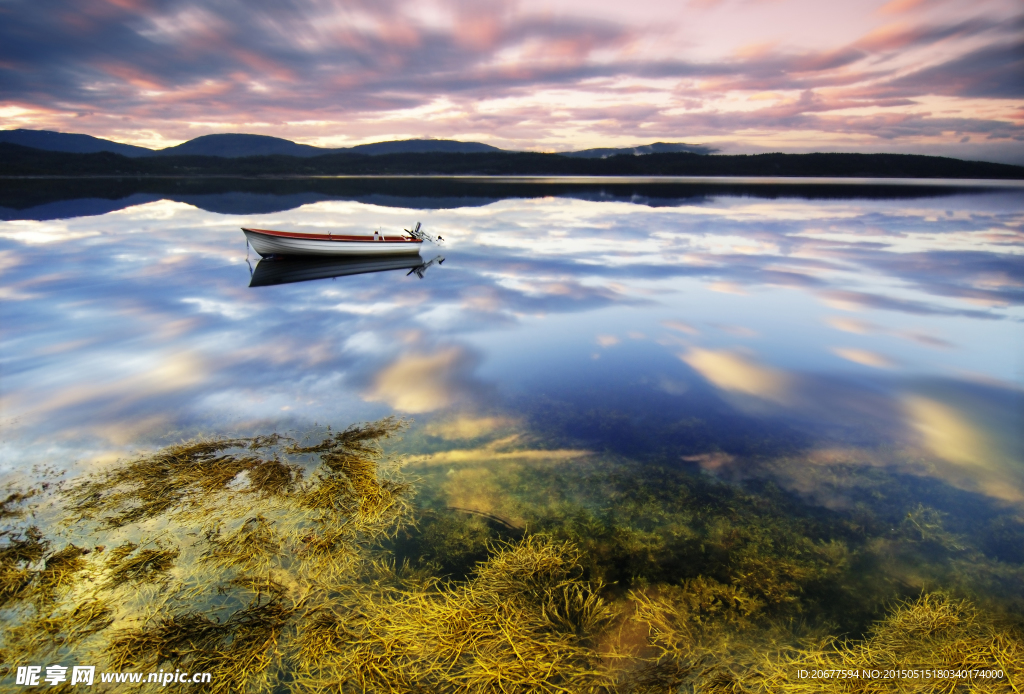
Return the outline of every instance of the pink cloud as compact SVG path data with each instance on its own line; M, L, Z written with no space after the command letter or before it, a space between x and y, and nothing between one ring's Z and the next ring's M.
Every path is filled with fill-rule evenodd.
M48 127L82 113L75 127L100 136L114 132L131 141L125 118L139 131L201 135L189 122L209 123L207 133L258 122L245 130L305 139L341 136L355 139L423 133L550 150L650 140L755 137L757 148L782 143L830 149L854 136L860 144L910 152L938 144L966 153L983 150L985 141L1007 141L1006 156L1024 158L1021 88L1020 12L1010 0L992 2L981 13L950 3L934 6L920 22L917 0L895 0L879 10L874 2L843 6L846 17L858 6L863 30L823 48L811 23L826 14L803 10L807 0L772 0L771 9L779 18L736 42L721 26L731 11L744 21L761 3L690 3L683 14L673 4L634 11L620 4L603 5L596 14L582 4L562 3L558 12L530 12L525 5L500 2L472 3L444 0L428 7L400 0L327 4L306 0L258 7L236 0L66 0L54 10L24 1L16 11L0 10L0 105L25 110L9 127ZM930 94L945 97L943 112L925 113L917 100ZM785 21L805 15L806 42ZM972 99L1006 103L979 113ZM307 121L337 124L303 129L285 124ZM710 49L696 41L716 36L722 48ZM417 109L431 107L428 123ZM826 30L842 34L832 21Z
M925 5L926 0L891 0L878 10L880 14L900 14L909 12Z

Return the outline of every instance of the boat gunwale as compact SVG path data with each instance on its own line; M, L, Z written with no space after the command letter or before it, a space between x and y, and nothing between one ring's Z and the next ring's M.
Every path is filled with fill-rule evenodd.
M242 228L243 232L250 232L274 237L304 240L312 240L344 243L345 242L402 244L407 243L422 244L424 240L403 236L376 236L370 235L366 236L323 234L309 234L250 228Z

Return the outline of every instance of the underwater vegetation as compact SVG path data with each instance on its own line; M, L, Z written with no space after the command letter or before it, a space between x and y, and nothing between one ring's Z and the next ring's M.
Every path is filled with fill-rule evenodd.
M1024 614L1024 562L1015 547L1024 547L1024 524L1017 509L985 506L961 492L944 498L928 480L871 469L858 478L863 490L852 490L866 499L836 510L808 502L765 479L733 482L663 464L642 464L615 456L596 455L560 464L517 465L482 463L460 467L413 467L425 479L418 500L438 513L450 499L475 500L478 508L505 518L516 518L521 527L575 543L581 549L588 579L600 579L623 595L629 589L666 584L678 586L691 579L707 578L739 589L762 606L759 612L777 618L816 620L834 633L861 636L889 604L943 588L985 603L985 608Z
M793 677L793 669L860 669L926 668L937 661L944 663L943 667L958 671L1001 670L1009 674L1005 681L995 683L980 681L961 687L951 678L936 687L935 683L904 681L902 691L915 692L964 690L969 691L1018 691L1024 664L1024 644L1019 635L988 615L982 613L968 601L955 599L943 594L932 594L896 606L887 616L872 626L867 638L857 642L849 642L828 638L814 647L794 651L783 660L789 667L781 667L775 672L768 672L763 685L765 689L790 692L866 692L887 691L888 684L870 680L818 683L813 684Z
M977 610L970 602L936 592L894 606L884 618L873 624L865 639L849 640L826 636L787 644L785 630L778 628L762 630L756 639L740 639L734 628L749 616L744 605L720 594L722 588L697 585L694 591L672 591L654 598L638 596L637 618L648 626L652 642L662 655L650 674L660 674L659 686L672 688L685 684L701 692L776 692L780 694L823 692L875 693L892 692L1017 692L1024 670L1024 640L1017 629ZM863 677L864 671L931 670L938 661L946 671L999 671L1005 675L998 680L983 678L931 677L879 678ZM858 677L810 678L803 672L858 672ZM709 609L739 613L724 619L708 619Z
M570 481L570 468L519 469L507 486L524 499L508 516L525 519L520 527L502 514L446 507L428 494L419 500L401 460L387 454L382 444L403 430L405 422L391 418L338 430L322 429L297 438L279 435L191 440L114 464L51 495L60 520L45 525L34 512L46 495L38 491L10 491L0 505L0 674L6 687L19 664L95 664L100 671L210 671L214 679L204 692L667 692L1020 692L1024 682L1024 634L1015 604L972 599L972 577L944 591L918 586L872 586L857 577L896 546L944 552L958 563L984 564L987 579L1012 585L1018 576L1010 566L997 566L946 526L941 512L920 506L882 535L847 517L805 512L770 488L759 494L705 479L634 479L624 472L592 466L601 483L569 500L559 492L587 482L583 474ZM801 669L923 668L1001 669L1003 678L983 680L807 680L796 676ZM538 486L548 490L530 505L524 500Z

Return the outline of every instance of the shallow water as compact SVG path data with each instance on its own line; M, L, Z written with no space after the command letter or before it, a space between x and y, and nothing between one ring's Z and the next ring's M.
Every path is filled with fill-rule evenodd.
M933 590L957 591L1013 612L1024 583L1024 187L751 184L426 181L81 183L12 186L0 207L2 472L13 480L41 467L83 474L124 456L203 434L249 435L402 416L413 420L402 441L391 445L416 479L418 509L487 519L492 532L544 530L586 543L594 557L617 543L648 543L588 569L622 587L673 584L705 574L664 539L689 507L725 518L733 507L758 508L757 519L792 517L816 543L843 541L854 548L843 600L866 596L856 615L827 615L839 633L859 633L889 600ZM446 242L422 250L427 269L351 274L353 268L320 268L308 282L248 250L239 227L356 233L407 228L418 221ZM392 551L413 563L430 555L439 574L464 578L483 546L424 550L422 538L405 538ZM813 611L830 601L832 587L801 587ZM252 286L254 272L278 271L273 286ZM969 575L966 564L989 567L985 576Z

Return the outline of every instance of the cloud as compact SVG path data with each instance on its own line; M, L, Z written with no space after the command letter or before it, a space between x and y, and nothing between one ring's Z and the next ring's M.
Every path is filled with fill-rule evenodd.
M741 338L753 338L761 336L759 332L748 327L739 325L733 325L714 323L712 326L728 334Z
M899 276L930 295L954 298L977 304L995 306L1024 304L1024 268L1018 249L1024 239L1019 232L1011 228L982 231L970 231L969 243L976 248L987 240L983 237L988 234L991 239L988 250L953 250L953 245L961 240L953 233L942 234L941 243L949 250L931 250L927 252L873 254L872 264L887 273ZM863 255L863 251L844 253L848 257Z
M480 417L468 414L461 413L452 418L432 422L423 429L426 434L448 440L473 439L489 435L497 430L510 427L515 424L515 420L502 416Z
M901 389L884 394L840 383L820 384L819 400L807 411L818 421L830 422L832 426L848 426L861 439L867 430L885 431L884 437L899 444L891 446L832 444L822 441L799 456L785 455L778 458L735 456L716 451L682 458L717 476L733 479L772 477L783 486L830 508L853 509L860 503L864 480L857 468L868 466L886 468L895 472L934 479L957 489L984 495L1001 503L1024 507L1024 470L1020 465L1019 423L1014 417L1014 401L1020 394L990 392L983 394L975 388L949 382L917 382L924 392ZM838 385L839 393L830 393Z
M708 285L709 290L721 293L740 295L746 295L747 293L742 286L734 282L714 282Z
M119 370L109 363L93 363L87 378L69 379L60 387L34 389L30 392L14 388L7 390L0 410L25 422L37 422L41 420L84 421L89 424L121 418L127 422L145 418L139 407L151 408L155 402L188 392L200 386L212 371L211 364L200 356L190 352L168 352L137 356ZM118 376L110 377L111 372L119 372Z
M698 335L699 331L691 326L678 320L664 320L660 323L669 329L691 335Z
M522 507L508 489L509 481L523 468L570 464L593 454L588 450L567 448L547 449L538 447L525 434L513 434L469 448L450 449L422 455L413 455L405 458L406 464L424 476L433 476L437 484L436 488L445 505L456 510L487 515L511 526L524 527L527 519L522 516Z
M478 388L472 380L472 373L477 364L477 359L462 347L450 347L430 353L408 353L402 355L376 374L369 389L362 395L368 402L382 402L400 412L409 413L424 413L447 408L470 398Z
M962 97L1019 99L1024 96L1024 80L1020 79L1024 71L1024 42L1019 41L1010 43L1000 43L982 48L937 65L913 72L885 83L885 89L906 96L917 94L937 94Z
M679 357L715 386L728 392L754 396L761 399L787 404L792 398L792 378L783 371L762 365L749 358L734 352L710 350L695 348Z
M832 352L842 358L855 363L876 368L892 368L897 365L894 361L878 353L866 350L853 348L833 348Z
M877 11L883 14L900 14L912 11L920 7L925 4L926 0L890 0Z
M563 462L591 455L591 451L580 449L540 449L531 447L520 435L514 434L477 447L466 449L452 449L429 454L410 456L406 458L408 464L418 466L461 465L484 466L495 463L503 463L510 461L540 463Z
M1024 474L1018 458L1008 451L998 432L979 424L962 409L939 398L918 394L904 396L903 403L909 425L918 435L923 446L929 453L948 465L938 466L934 473L960 488L981 492L989 496L1016 504L1024 504Z
M820 292L822 299L827 305L846 310L858 310L862 308L880 309L922 315L956 315L975 318L995 319L999 316L985 311L951 308L937 304L898 298L858 291L834 289Z
M884 14L831 48L776 40L785 27L767 21L757 38L758 52L735 51L727 32L719 52L692 49L693 29L670 17L645 25L623 8L615 19L599 18L584 4L567 3L560 13L542 13L518 3L441 0L427 8L407 0L337 4L303 0L287 3L244 3L239 0L156 0L144 3L112 3L94 0L48 4L11 0L0 11L0 106L18 115L15 125L80 131L157 146L223 130L282 135L306 141L342 144L389 137L442 136L484 140L513 148L546 149L625 145L656 139L746 138L751 143L847 144L905 146L926 142L977 152L978 142L959 143L964 133L1011 139L1024 136L1014 104L978 109L971 99L1008 100L1020 97L1021 46L1012 4L998 3L992 16L977 18L971 10L948 7L927 23L917 20L888 25ZM930 94L959 99L937 111L917 101ZM692 7L688 19L695 28L714 7Z
M845 332L860 335L890 335L935 348L949 349L955 346L950 342L929 333L917 330L906 330L890 329L871 322L851 318L836 316L829 316L824 319L826 324L835 329ZM850 358L850 354L836 353L845 358Z
M880 327L869 322L843 317L832 316L825 319L827 324L836 329L846 332L857 334L868 334L884 331Z

